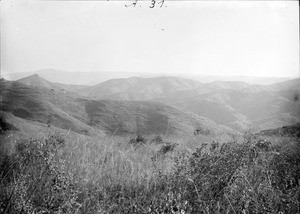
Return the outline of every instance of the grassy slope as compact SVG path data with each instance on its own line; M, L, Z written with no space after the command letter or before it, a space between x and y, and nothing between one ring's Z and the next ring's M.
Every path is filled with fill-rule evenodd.
M17 82L10 82L1 80L1 111L13 113L11 114L17 117L32 121L37 121L44 124L49 124L60 128L67 129L80 133L93 133L93 128L87 125L86 116L84 109L75 98L66 94L43 88L29 87Z
M103 100L99 101L89 101L86 106L86 111L88 112L91 124L98 126L103 127L111 133L122 134L120 135L129 133L133 134L135 133L143 135L155 134L174 135L180 136L181 135L192 135L193 131L197 128L210 131L209 135L215 135L229 133L233 132L229 128L219 125L212 121L191 113L186 113L175 108L158 103L146 101L106 101Z
M179 78L173 77L163 77L149 78L145 78L131 77L133 78L114 79L107 81L91 87L88 87L78 91L79 94L100 99L128 100L147 100L152 99L162 94L172 91L177 91L193 89L201 85L202 84L196 81Z
M94 134L98 132L102 133L122 135L126 134L143 135L158 134L179 136L184 135L193 136L193 132L196 128L207 131L205 135L214 135L230 133L233 132L229 128L219 125L214 122L191 113L186 113L175 108L158 103L138 101L95 101L78 98L69 93L41 88L27 86L17 82L10 82L2 80L1 85L1 98L2 100L1 111L11 114L16 117L31 121L36 121L42 124L49 124L56 127L73 131L84 134Z
M245 127L254 126L257 130L261 130L287 124L292 124L299 121L299 100L295 101L295 91L284 91L276 92L265 90L258 91L256 90L250 90L216 89L212 91L209 89L206 88L195 91L186 91L178 93L176 97L174 93L158 99L156 100L170 105L182 107L181 108L208 118L214 121L242 131ZM255 89L258 86L254 86Z
M219 123L240 131L253 127L257 130L261 130L287 124L291 124L299 121L299 103L291 99L297 99L299 95L298 91L290 91L297 88L298 79L283 82L267 86L257 85L253 85L242 82L230 82L220 81L204 84L195 84L198 82L188 82L191 81L177 78L164 78L160 77L147 79L139 78L118 79L107 81L98 85L80 90L82 94L100 99L119 100L154 100L178 108L182 111L186 111L191 112Z
M33 74L33 75L17 80L17 82L24 84L28 86L39 87L47 88L49 89L60 90L60 88L54 83L50 82L45 79L41 78L38 74Z

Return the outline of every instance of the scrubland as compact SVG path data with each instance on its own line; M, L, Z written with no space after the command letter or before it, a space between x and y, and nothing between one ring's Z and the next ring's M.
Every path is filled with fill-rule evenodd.
M165 139L161 136L143 137L102 137L96 138L78 137L70 137L66 134L51 133L47 137L31 139L17 139L10 153L1 153L0 168L0 213L124 213L201 213L205 214L222 213L279 213L300 213L299 203L300 199L300 143L297 137L279 137L262 140L258 136L248 135L238 142L233 139L225 143L216 141L205 142L195 139L187 145L184 139Z

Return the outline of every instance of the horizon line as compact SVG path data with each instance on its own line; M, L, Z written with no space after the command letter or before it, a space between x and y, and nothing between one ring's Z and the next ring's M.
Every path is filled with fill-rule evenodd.
M30 73L35 74L39 72L39 71L48 70L58 71L68 73L116 73L120 74L125 73L134 73L142 75L152 74L153 75L169 76L180 75L188 75L207 76L227 77L248 77L267 78L300 78L300 75L290 76L262 76L242 75L238 75L214 74L210 74L190 73L173 73L145 72L125 71L69 71L61 69L45 68L46 69L41 69L33 71L17 72L8 73L6 72L0 72L0 74L1 76L6 75L18 74L25 73ZM130 76L133 77L135 76Z

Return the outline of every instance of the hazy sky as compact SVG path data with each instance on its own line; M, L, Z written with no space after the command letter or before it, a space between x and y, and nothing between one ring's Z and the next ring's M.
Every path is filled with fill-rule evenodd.
M116 71L162 73L193 73L217 75L289 76L299 76L299 10L297 1L245 1L241 2L233 1L176 1L166 0L163 8L149 9L150 1L139 2L135 8L131 7L126 8L124 4L129 4L133 1L49 1L1 0L1 72L7 73L14 72L25 72L48 68L60 69L68 71Z

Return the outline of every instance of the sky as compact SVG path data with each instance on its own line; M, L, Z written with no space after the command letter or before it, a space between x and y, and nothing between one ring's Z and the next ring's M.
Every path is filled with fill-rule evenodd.
M299 10L297 1L177 1L165 0L163 7L149 8L151 1L139 1L135 7L124 7L134 1L58 1L1 0L1 73L28 72L50 68L68 71L92 72L127 72L172 74L179 73L186 73L208 75L267 76L282 77L299 77Z

